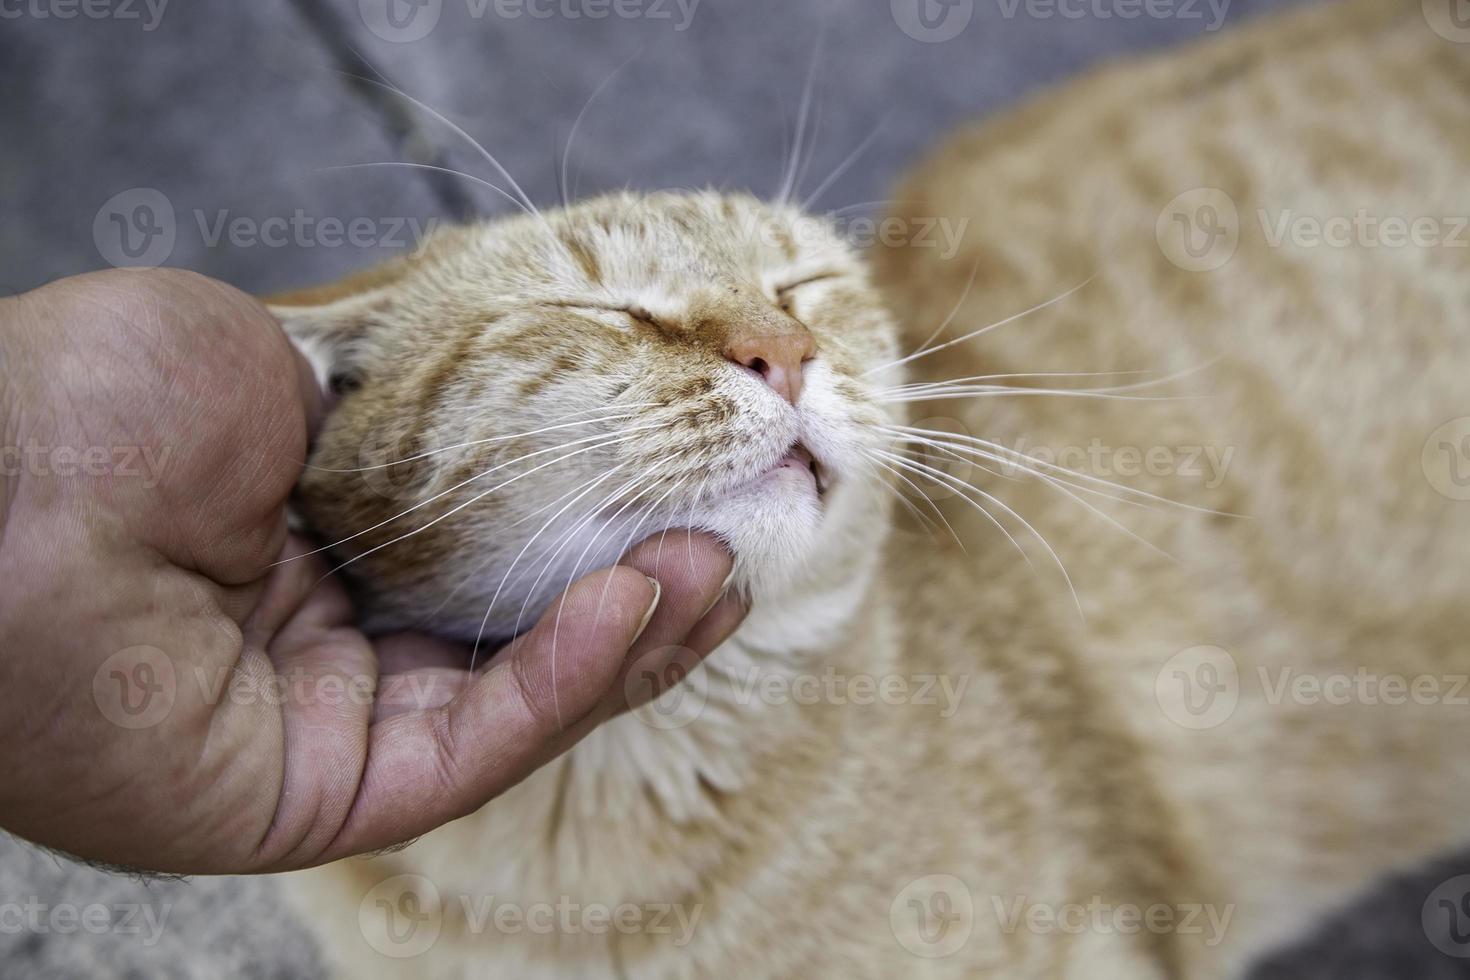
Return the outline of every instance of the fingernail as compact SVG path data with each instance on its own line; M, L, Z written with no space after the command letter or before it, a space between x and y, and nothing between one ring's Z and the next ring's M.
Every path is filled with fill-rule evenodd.
M647 581L653 589L653 597L629 646L637 642L646 629L657 609L661 596L661 585L657 579L645 575Z
M734 579L736 572L732 567L731 572L727 575L713 599L698 619L702 619L707 615L725 598Z

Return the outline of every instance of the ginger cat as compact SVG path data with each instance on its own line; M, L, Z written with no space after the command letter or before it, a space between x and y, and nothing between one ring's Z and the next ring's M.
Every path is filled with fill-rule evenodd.
M582 421L515 440L502 475L452 491L488 463L443 451L385 490L361 473L307 471L303 512L328 541L347 537L425 500L414 514L344 544L353 556L425 526L350 567L374 626L428 625L451 635L505 637L581 569L666 526L707 528L729 542L753 610L745 625L674 693L605 727L486 808L396 852L291 875L286 882L342 977L1230 978L1375 880L1469 841L1470 627L1470 397L1463 366L1470 340L1470 46L1418 4L1355 0L1296 13L1164 57L1108 69L952 139L896 192L898 219L967 221L963 248L950 258L917 244L858 256L823 221L737 195L620 195L551 213L444 232L412 258L277 308L294 337L345 389L312 462L338 471L398 458L363 446L432 449ZM737 341L811 352L795 397L730 361ZM457 512L453 507L534 464L587 448ZM1425 904L1426 943L1449 949L1440 933L1434 895ZM547 504L595 487L557 518Z

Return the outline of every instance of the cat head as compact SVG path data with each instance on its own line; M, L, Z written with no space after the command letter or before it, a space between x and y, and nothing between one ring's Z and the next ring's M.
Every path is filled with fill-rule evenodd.
M884 444L875 427L897 420L873 395L894 374L876 369L896 359L896 334L859 257L828 222L749 197L706 192L608 195L558 211L436 231L417 252L333 286L280 298L271 307L333 393L331 409L299 486L299 509L356 588L369 629L420 628L459 638L504 638L530 623L570 579L611 563L635 541L683 526L708 531L727 543L735 558L734 585L758 604L846 586L872 564L889 517L872 453Z

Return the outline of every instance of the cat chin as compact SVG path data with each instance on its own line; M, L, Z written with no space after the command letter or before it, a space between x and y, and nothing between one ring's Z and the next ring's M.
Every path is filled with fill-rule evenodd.
M809 475L789 471L776 471L705 510L694 524L724 541L735 557L733 586L756 598L790 584L811 563L825 517L824 502L817 494Z

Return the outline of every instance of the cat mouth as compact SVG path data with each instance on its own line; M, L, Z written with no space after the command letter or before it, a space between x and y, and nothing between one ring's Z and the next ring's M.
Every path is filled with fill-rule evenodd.
M770 471L768 475L776 475L789 472L809 479L818 498L824 497L832 483L831 472L811 452L805 445L798 440L790 446Z

